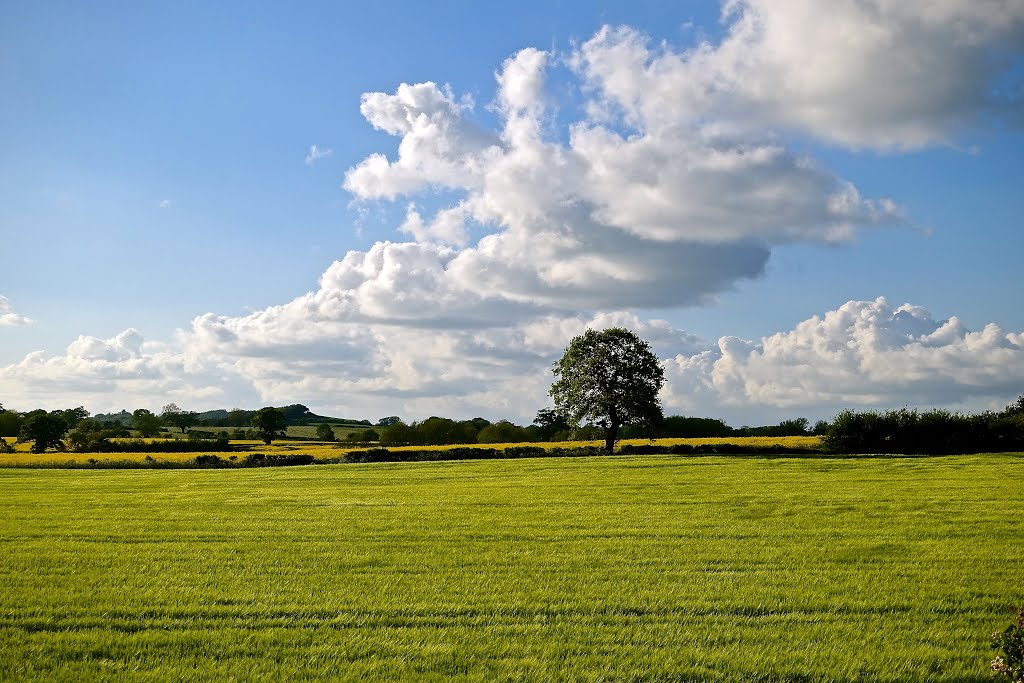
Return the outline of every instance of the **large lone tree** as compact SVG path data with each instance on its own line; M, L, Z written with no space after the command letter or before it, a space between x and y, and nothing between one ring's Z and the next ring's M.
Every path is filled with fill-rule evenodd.
M664 382L664 369L646 342L629 330L622 328L609 328L600 332L589 330L571 340L562 357L554 366L555 381L549 391L557 410L575 427L586 420L604 429L606 451L612 453L619 427L632 424L656 424L663 418L658 394Z

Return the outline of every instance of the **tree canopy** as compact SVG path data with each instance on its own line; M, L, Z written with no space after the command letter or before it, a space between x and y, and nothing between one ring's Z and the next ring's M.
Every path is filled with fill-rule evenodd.
M63 419L66 425L67 429L73 429L77 427L78 423L89 417L90 412L82 406L61 411L53 411Z
M264 441L264 443L269 445L273 438L284 436L287 431L288 422L284 411L278 408L270 407L265 407L255 412L251 419L251 426L257 437Z
M156 436L161 431L161 421L159 417L147 409L136 409L132 414L132 426L145 438Z
M191 427L199 424L200 420L198 413L193 411L184 411L173 402L164 406L161 413L161 419L165 425L179 428L183 434Z
M588 421L604 430L606 451L612 452L619 427L631 424L657 424L663 418L658 394L664 382L664 369L646 342L627 329L615 327L598 332L591 329L572 339L561 358L555 363L553 372L557 379L548 391L555 403L556 410L575 426Z
M555 436L561 432L567 432L570 427L564 416L553 409L545 408L538 411L533 423L537 430L538 438L543 441L552 440Z
M49 413L43 410L37 410L28 414L22 424L19 436L20 441L33 441L31 449L33 453L42 453L50 447L64 450L64 436L67 430L67 424L60 411Z

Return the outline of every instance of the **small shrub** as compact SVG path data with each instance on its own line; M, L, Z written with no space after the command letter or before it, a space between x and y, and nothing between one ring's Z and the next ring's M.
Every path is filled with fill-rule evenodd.
M266 455L262 453L251 453L245 457L242 463L244 467L257 467L264 466L266 462Z
M193 430L188 431L188 440L193 442L207 440L211 440L219 438L220 434L212 431L198 430Z
M516 446L505 448L502 457L509 458L519 458L544 457L548 455L547 451L543 447L535 446Z
M1001 679L1017 683L1024 683L1024 608L1014 610L1015 621L1001 632L995 632L992 636L992 649L1002 652L991 661L991 668Z

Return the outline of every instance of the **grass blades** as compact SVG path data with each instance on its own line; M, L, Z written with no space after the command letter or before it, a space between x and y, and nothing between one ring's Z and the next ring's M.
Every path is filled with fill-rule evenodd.
M0 470L0 681L388 680L773 681L987 681L988 637L1007 623L1009 604L1024 601L1019 481L1024 481L1024 456L1007 454L926 458L754 458L657 456L355 465L253 470Z

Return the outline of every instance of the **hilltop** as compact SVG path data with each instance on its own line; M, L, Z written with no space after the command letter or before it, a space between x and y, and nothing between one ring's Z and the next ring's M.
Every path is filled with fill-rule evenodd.
M295 426L314 425L324 423L341 426L368 427L373 424L368 420L360 420L319 415L312 412L303 403L277 407L284 412L288 425ZM217 409L197 413L201 426L244 427L249 425L255 410L231 409L233 410ZM112 422L129 426L132 422L132 413L126 410L115 413L97 414L92 418L100 422Z

